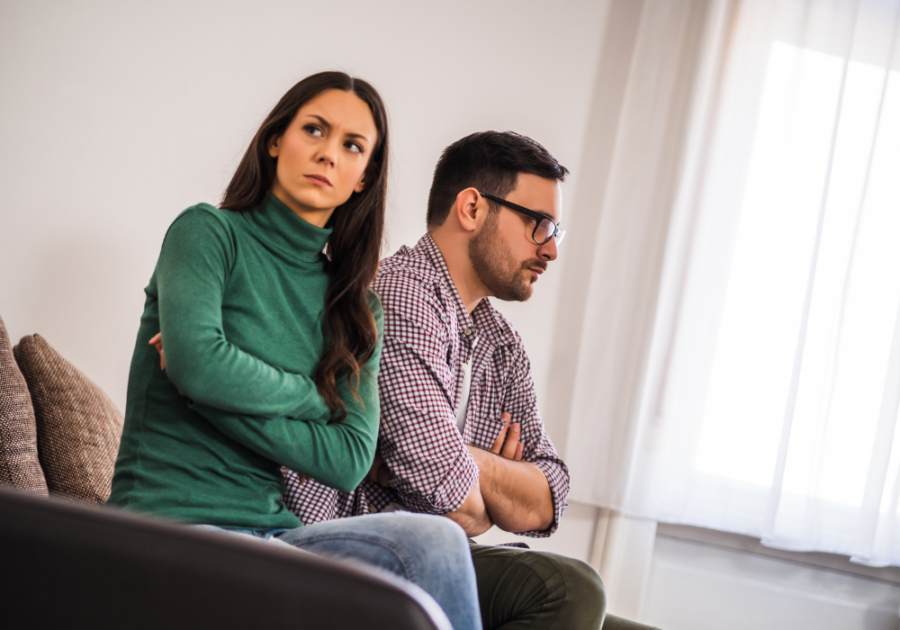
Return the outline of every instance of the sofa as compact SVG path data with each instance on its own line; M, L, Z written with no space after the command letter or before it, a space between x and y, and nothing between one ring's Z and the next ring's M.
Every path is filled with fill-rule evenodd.
M258 627L320 629L366 628L400 630L450 630L449 623L434 601L396 577L359 563L324 558L248 537L205 531L103 506L108 495L123 422L122 414L101 389L37 335L26 336L13 348L0 318L0 563L0 619L4 628L102 629L199 628L233 629Z

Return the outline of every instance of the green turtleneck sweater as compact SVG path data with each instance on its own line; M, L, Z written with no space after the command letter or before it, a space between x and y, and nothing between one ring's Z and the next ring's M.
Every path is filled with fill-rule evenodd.
M311 380L325 344L321 325L328 282L322 251L331 233L299 218L271 194L255 212L237 213L201 204L184 211L169 228L149 286L130 371L124 429L112 485L111 504L180 521L254 530L297 527L303 523L283 504L282 464L339 490L352 491L367 473L375 453L379 414L376 378L381 345L363 370L357 390L361 401L354 397L345 378L338 378L338 391L347 408L346 420L330 424L331 413ZM161 371L158 353L147 341L162 331L167 369ZM382 311L373 292L369 301L381 335Z

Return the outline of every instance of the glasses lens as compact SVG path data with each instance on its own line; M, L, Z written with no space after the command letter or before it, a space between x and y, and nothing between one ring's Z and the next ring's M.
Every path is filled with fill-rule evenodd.
M556 245L559 246L563 240L565 236L566 232L565 230L559 230L556 235Z
M549 241L552 236L555 232L557 228L556 224L552 220L544 218L538 224L534 232L534 240L539 244L543 244Z

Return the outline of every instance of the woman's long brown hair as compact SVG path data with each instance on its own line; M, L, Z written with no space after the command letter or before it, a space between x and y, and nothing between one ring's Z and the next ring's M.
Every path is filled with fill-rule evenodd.
M328 223L333 231L328 243L326 269L330 277L326 296L323 326L327 347L316 368L315 381L318 389L338 420L346 418L346 408L337 391L337 378L346 373L352 393L356 394L360 371L372 357L377 343L377 328L367 301L367 293L376 273L384 229L389 142L387 113L379 94L369 83L340 72L322 72L303 79L288 91L265 119L250 144L225 192L220 208L241 212L257 210L271 189L276 175L276 159L270 156L268 148L271 141L284 133L299 109L306 103L326 90L335 89L353 93L369 106L377 129L377 139L364 174L365 188L361 193L354 192L346 202L335 209Z

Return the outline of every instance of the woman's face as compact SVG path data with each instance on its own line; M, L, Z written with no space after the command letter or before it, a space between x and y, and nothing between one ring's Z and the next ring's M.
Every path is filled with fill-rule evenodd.
M335 208L347 201L353 192L361 192L365 187L364 173L377 139L377 132L374 120L368 105L352 92L334 89L323 92L300 108L284 133L270 142L269 153L277 162L273 194L299 216L313 225L324 226Z

